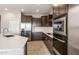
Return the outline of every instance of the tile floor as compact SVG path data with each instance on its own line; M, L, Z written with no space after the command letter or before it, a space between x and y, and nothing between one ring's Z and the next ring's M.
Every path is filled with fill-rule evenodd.
M43 41L31 41L27 43L27 55L50 55L50 53L45 45Z

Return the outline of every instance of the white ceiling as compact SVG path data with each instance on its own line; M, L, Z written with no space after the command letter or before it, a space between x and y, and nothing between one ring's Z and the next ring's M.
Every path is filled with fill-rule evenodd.
M5 11L5 10L3 9L8 8L8 11L21 11L22 7L24 10L23 14L24 13L25 14L49 14L50 13L52 9L52 5L48 4L0 4L0 12ZM37 9L39 9L39 12L37 13L36 10Z

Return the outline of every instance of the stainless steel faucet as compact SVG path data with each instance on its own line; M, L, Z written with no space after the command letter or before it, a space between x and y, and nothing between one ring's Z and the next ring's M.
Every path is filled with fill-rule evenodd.
M8 28L4 28L3 31L3 35L5 35L5 31L9 32L8 31Z

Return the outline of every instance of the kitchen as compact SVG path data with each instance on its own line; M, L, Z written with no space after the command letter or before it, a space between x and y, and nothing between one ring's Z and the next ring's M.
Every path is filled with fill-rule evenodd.
M74 18L75 19L76 17L73 16L74 12L78 15L78 11L74 11L79 8L79 5L75 5L61 4L53 5L55 4L17 4L19 5L15 4L10 4L12 5L6 4L1 4L0 7L0 36L0 54L9 55L16 55L18 54L25 55L23 54L28 55L62 55L75 54L79 54L79 53L72 50L77 48L74 48L75 42L69 41L72 38L71 33L73 34L73 32L71 32L71 28L73 28L72 23L72 21L74 25ZM74 43L72 48L71 46L72 42L73 44ZM74 26L74 27L79 26L77 25L79 24L75 25ZM73 19L73 22L72 20L70 19ZM79 21L77 20L75 20L75 21ZM76 45L78 45L77 43ZM78 16L77 17L78 19ZM17 51L19 52L16 52Z
M24 23L24 28L22 28L22 32L23 35L21 36L27 36L28 38L28 36L25 32L26 32L26 29L28 27L30 27L30 30L27 30L27 31L31 31L29 32L30 34L30 39L28 43L27 44L27 55L51 55L60 54L64 55L62 54L66 55L67 53L67 36L68 38L67 33L67 17L68 13L67 15L68 11L68 5L61 5L57 6L49 5L51 6L50 11L47 15L43 15L43 16L37 18L36 16L39 16L37 15L32 16L34 15L30 16L29 15L29 20L31 18L30 22L27 18L27 21L26 19L28 15L23 15L23 14L21 15L25 17L22 19L22 27ZM36 10L37 14L41 11L38 11L38 9ZM27 26L28 22L29 23L32 25L28 26L30 25ZM45 45L46 47L46 49L42 47ZM37 8L40 8L41 5L37 5L40 6ZM23 31L24 33L26 34L23 34ZM45 8L44 6L43 8ZM47 49L49 50L46 50Z

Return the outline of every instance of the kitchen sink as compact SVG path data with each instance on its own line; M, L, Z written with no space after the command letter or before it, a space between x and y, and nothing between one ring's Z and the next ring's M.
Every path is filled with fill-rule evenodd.
M53 33L46 33L49 35L53 35Z
M14 35L3 35L6 37L14 37Z

